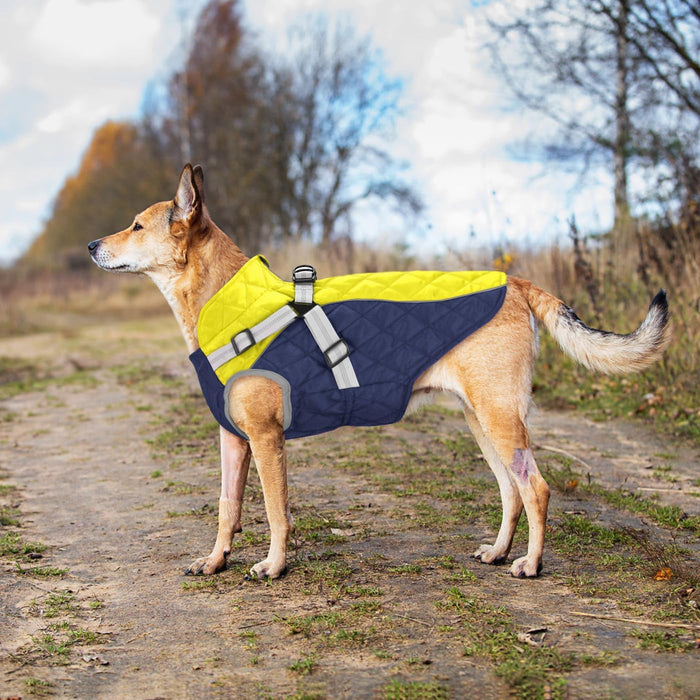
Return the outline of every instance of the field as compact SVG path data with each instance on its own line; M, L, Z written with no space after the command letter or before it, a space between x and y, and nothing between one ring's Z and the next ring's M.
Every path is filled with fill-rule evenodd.
M455 406L448 399L393 426L347 430L290 442L289 476L292 511L296 524L287 576L272 582L244 580L247 569L266 554L268 533L258 476L251 469L241 534L236 536L228 570L211 578L183 576L190 561L209 552L214 542L219 482L217 431L199 393L175 322L156 293L136 280L76 289L61 300L48 289L3 318L0 346L0 696L33 696L163 698L208 697L313 698L558 698L692 698L700 696L698 637L700 633L700 488L696 404L665 422L652 421L660 404L620 404L626 386L594 378L572 390L562 356L545 344L535 399L544 406L532 419L536 458L552 489L543 575L537 580L513 580L503 567L484 566L468 556L480 543L493 541L500 519L498 488ZM521 555L527 543L524 518L510 558Z

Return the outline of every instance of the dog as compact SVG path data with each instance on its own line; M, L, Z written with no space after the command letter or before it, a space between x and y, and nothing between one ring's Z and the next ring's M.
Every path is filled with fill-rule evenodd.
M560 300L526 280L508 276L502 305L490 321L449 350L419 376L413 385L408 411L439 391L454 394L463 408L467 423L498 482L502 503L502 521L495 542L479 546L471 556L488 565L506 562L520 515L525 510L529 527L528 553L512 561L509 571L513 577L537 577L541 571L549 491L532 454L527 426L534 363L538 348L536 319L542 323L568 355L592 370L608 373L634 372L646 368L659 358L671 339L667 298L662 289L652 301L645 319L637 330L625 336L588 327ZM181 173L174 200L156 203L137 215L128 228L87 244L92 260L103 270L145 274L155 282L175 314L190 353L198 351L197 322L202 308L249 260L212 220L205 204L203 168L187 164ZM263 490L271 537L268 556L251 568L252 577L276 579L286 571L288 541L293 525L288 499L285 448L283 397L279 384L263 376L243 376L227 388L231 418L249 440L220 427L222 481L216 542L211 553L194 561L184 573L210 575L225 568L234 533L241 532L241 508L251 455L255 460Z

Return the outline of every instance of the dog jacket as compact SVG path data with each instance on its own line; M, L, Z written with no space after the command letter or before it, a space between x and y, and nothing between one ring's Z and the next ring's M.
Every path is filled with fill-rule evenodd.
M458 343L492 319L503 303L506 291L506 275L501 272L451 272L429 271L368 273L317 279L313 268L304 265L295 269L293 283L275 276L262 256L252 257L201 309L196 330L200 348L190 355L209 408L220 425L247 440L247 436L231 419L228 403L230 385L242 376L257 375L274 380L282 388L285 437L292 438L322 433L344 425L376 425L396 422L404 415L416 378Z

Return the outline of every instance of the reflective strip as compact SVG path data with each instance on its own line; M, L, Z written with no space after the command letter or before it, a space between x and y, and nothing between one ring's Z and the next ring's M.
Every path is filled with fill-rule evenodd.
M213 370L217 369L255 344L282 330L298 317L297 313L290 306L286 305L265 319L251 328L242 331L232 338L231 342L215 350L207 356Z
M303 318L312 335L325 357L333 374L339 389L359 387L359 383L348 355L347 345L339 337L321 306L316 305L304 314Z

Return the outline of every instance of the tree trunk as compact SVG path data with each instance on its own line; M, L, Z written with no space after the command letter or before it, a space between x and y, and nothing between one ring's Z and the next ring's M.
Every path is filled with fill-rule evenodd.
M614 149L614 229L617 233L622 229L630 214L628 195L627 170L629 154L630 130L630 120L628 108L629 54L627 32L627 26L629 10L629 0L619 0L615 31L616 35L616 94L615 107L616 135Z

